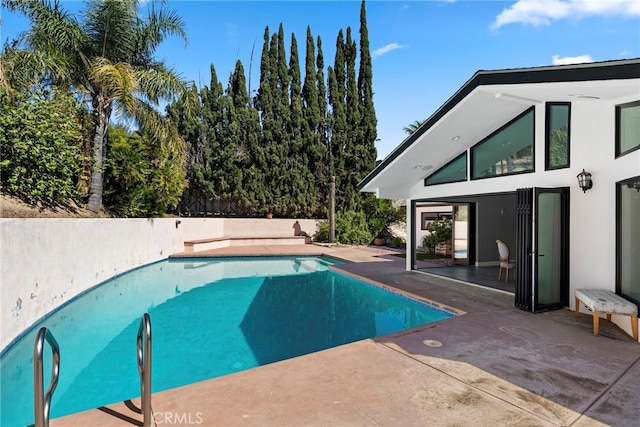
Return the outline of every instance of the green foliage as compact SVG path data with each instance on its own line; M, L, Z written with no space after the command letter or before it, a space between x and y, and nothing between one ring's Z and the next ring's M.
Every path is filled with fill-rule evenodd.
M330 229L328 221L323 221L318 223L318 232L316 236L316 240L320 242L329 242L329 233Z
M41 92L28 96L18 93L11 99L5 95L0 95L0 146L1 150L0 175L3 189L31 204L53 205L66 203L70 200L79 202L80 197L76 188L76 183L83 165L82 146L82 108L72 97L54 92Z
M450 242L452 237L452 224L451 220L447 219L437 220L432 222L431 227L429 233L423 237L422 244L424 248L433 252L436 246L441 243Z
M390 246L394 248L405 248L406 244L406 243L402 238L398 237L393 237L390 243Z
M391 224L395 222L404 220L405 216L405 211L395 201L388 199L379 199L371 194L362 194L360 203L364 213L368 219L369 229L374 236L385 236L387 233L387 227Z
M337 214L335 218L335 235L336 241L342 244L368 244L373 240L374 236L370 231L368 222L364 212L350 211L341 214ZM322 242L329 242L329 225L328 221L324 221L319 224L319 230L315 240Z
M183 169L178 165L172 162L159 146L159 143L137 133L129 134L123 127L109 127L109 136L110 146L106 161L105 201L112 211L119 215L130 217L140 217L157 216L166 213L168 207L173 207L177 205L181 198L185 175Z
M239 61L224 94L212 67L211 89L203 88L199 94L199 105L190 112L183 100L168 106L169 116L191 148L189 171L190 189L196 195L203 193L208 199L215 199L219 206L235 206L235 214L259 214L272 213L277 216L326 217L331 176L336 177L336 208L338 212L365 211L370 234L381 233L390 221L387 214L372 202L373 196L360 194L355 187L375 166L376 117L373 101L371 59L366 24L365 2L361 3L360 56L350 28L339 30L333 67L329 67L325 78L321 38L317 38L317 56L311 31L307 28L304 79L301 74L296 35L292 33L289 62L286 54L283 24L273 34L265 27L260 62L260 82L257 91L247 91L244 70ZM257 92L252 100L248 97L251 92ZM225 213L224 207L217 212Z
M364 212L349 211L342 214L336 215L336 240L343 244L369 244L374 237L370 231L368 222Z
M550 136L549 157L550 155L549 163L549 167L564 166L568 164L568 128L566 126L552 131Z
M93 154L89 192L88 209L98 212L103 205L104 154L107 150L107 127L113 111L133 120L142 129L163 141L163 150L170 149L176 163L184 162L184 143L170 123L154 109L163 99L168 101L185 89L180 77L162 61L154 59L155 50L169 36L178 36L186 40L184 21L172 11L164 8L163 2L151 2L144 17L138 1L104 0L88 0L78 16L68 13L58 1L4 1L9 9L30 19L31 29L18 41L10 56L11 69L8 77L14 82L20 82L17 89L28 83L47 85L51 84L82 96L91 108L95 118L91 150ZM34 58L21 67L18 58Z

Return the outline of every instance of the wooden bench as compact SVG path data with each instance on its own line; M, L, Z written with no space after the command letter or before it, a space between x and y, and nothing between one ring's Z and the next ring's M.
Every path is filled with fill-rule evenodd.
M593 319L593 335L597 337L599 329L599 313L606 314L607 320L611 321L611 315L614 314L631 316L631 329L634 340L638 341L638 307L633 303L617 295L611 291L602 289L575 289L575 317L578 317L580 312L580 301L588 308L592 311Z

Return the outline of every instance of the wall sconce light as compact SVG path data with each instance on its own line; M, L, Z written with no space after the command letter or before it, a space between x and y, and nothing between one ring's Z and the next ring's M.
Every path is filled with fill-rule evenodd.
M586 193L587 190L592 188L593 184L591 177L591 173L587 172L583 169L583 171L579 174L577 176L580 188Z

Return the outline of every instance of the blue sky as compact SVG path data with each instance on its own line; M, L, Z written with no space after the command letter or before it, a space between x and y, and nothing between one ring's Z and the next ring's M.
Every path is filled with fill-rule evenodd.
M404 127L416 121L428 118L477 71L640 57L640 0L432 0L428 1L368 0L366 4L369 38L373 62L374 99L378 121L378 157L383 158L405 139ZM304 78L304 65L306 29L309 25L314 37L321 36L326 66L333 65L336 38L339 30L351 27L353 36L358 42L360 0L324 1L221 1L169 0L168 7L176 10L186 23L189 44L177 39L170 39L156 52L187 79L202 85L210 85L210 64L215 66L218 77L225 87L237 59L241 60L247 74L251 65L251 89L257 89L264 28L268 26L273 34L282 22L285 32L288 58L292 32L297 38L301 70ZM28 28L28 21L3 9L0 38L3 42ZM60 0L70 12L82 8L82 2Z

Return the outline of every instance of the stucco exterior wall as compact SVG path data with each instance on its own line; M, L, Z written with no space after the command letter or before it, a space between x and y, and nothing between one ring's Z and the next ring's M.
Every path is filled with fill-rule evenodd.
M49 313L76 296L114 276L143 265L167 258L171 254L183 251L185 240L219 237L276 236L293 236L296 219L217 219L180 217L157 219L0 219L0 349L3 349L24 331ZM316 220L299 220L300 228L312 236L316 231Z
M425 187L421 181L411 188L411 199L435 199L454 195L459 196L497 193L514 191L519 188L538 187L545 188L570 187L569 205L570 225L570 265L569 306L575 310L573 293L576 288L601 288L615 291L616 275L616 183L640 174L640 149L615 159L615 107L617 103L576 99L571 105L570 167L546 172L544 163L545 143L545 103L536 104L535 137L535 172L530 173ZM576 176L584 169L592 174L593 188L584 193L579 187ZM614 316L612 320L630 334L628 316ZM636 100L637 96L626 101Z

